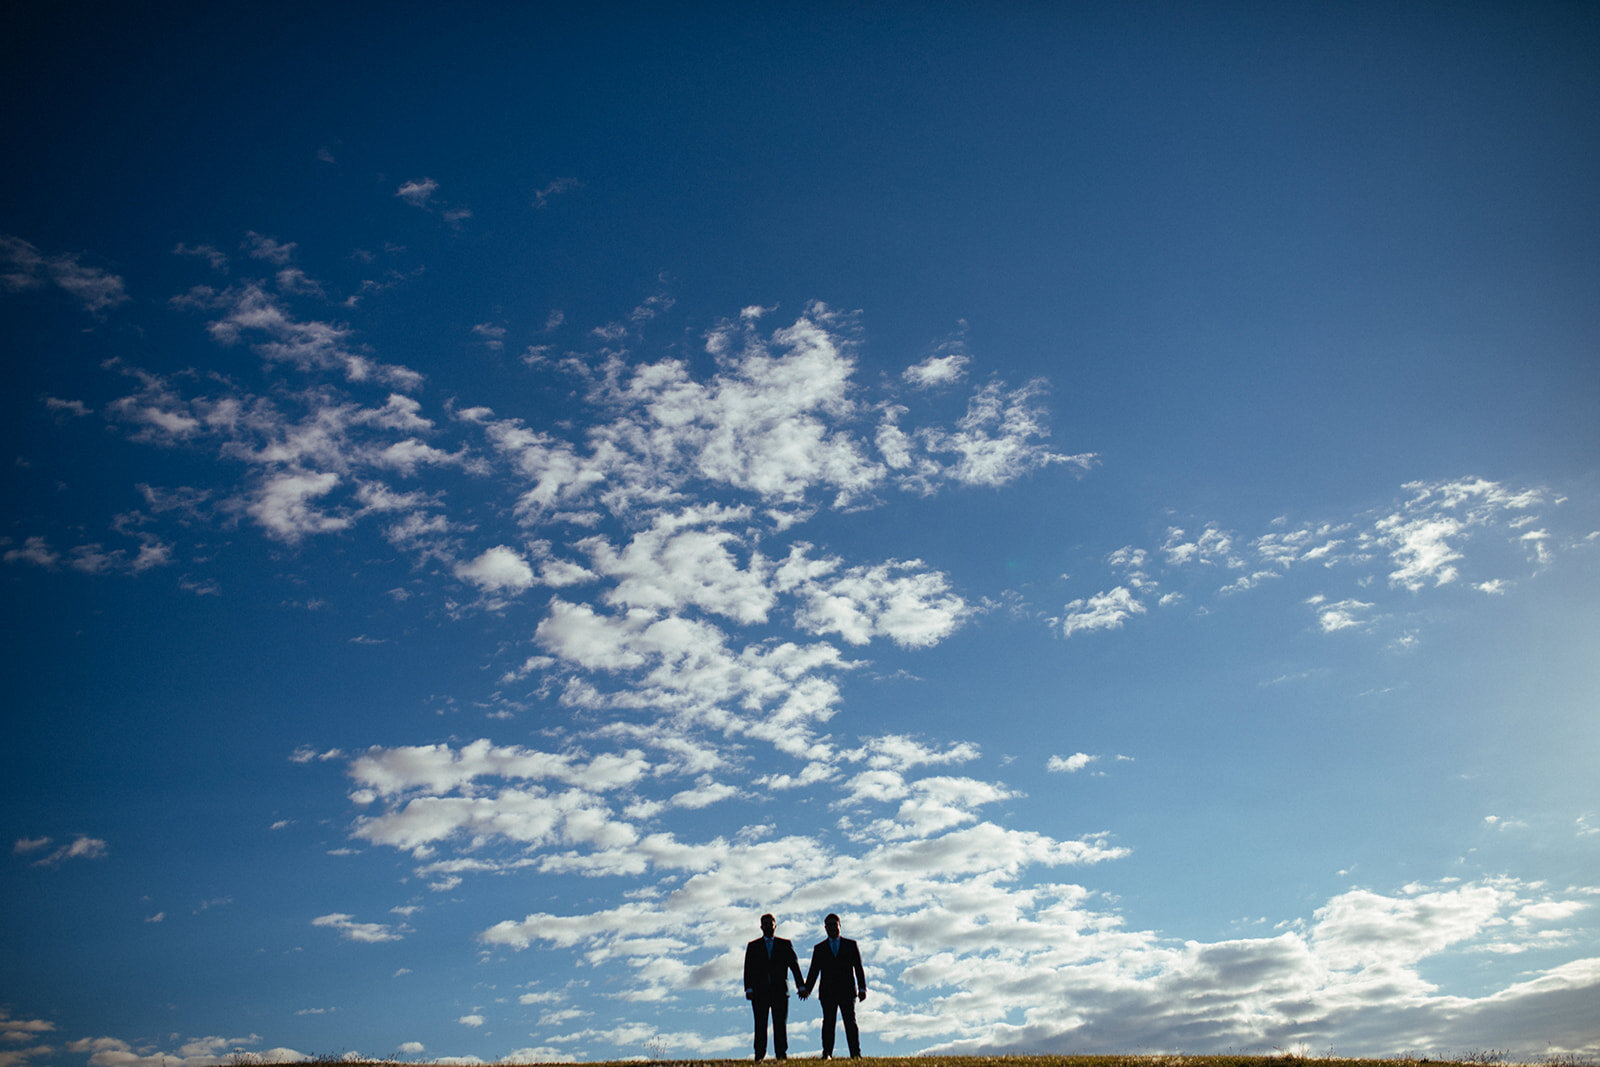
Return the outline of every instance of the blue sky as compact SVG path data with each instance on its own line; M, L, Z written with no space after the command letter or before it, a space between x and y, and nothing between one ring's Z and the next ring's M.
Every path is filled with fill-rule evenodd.
M748 6L168 8L115 15L64 4L13 17L5 37L0 302L5 358L5 691L0 1064L130 1067L345 1054L470 1062L749 1055L738 953L765 910L803 947L833 910L863 946L865 1051L1600 1053L1600 716L1600 370L1600 14L1585 5L1134 5ZM794 1009L791 1049L818 1052L816 1008Z

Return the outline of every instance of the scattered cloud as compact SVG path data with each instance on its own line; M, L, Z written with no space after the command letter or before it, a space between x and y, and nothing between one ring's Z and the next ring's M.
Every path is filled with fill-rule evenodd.
M1319 625L1323 633L1331 633L1362 626L1364 622L1363 615L1375 606L1371 603L1352 599L1330 602L1320 594L1308 599L1307 603L1312 605L1317 615Z
M537 580L532 568L522 555L504 544L486 550L472 560L458 564L454 570L456 577L477 586L486 593L522 592L534 585Z
M944 355L932 356L906 369L902 374L902 378L913 387L925 389L954 383L962 379L971 360L964 352L956 351Z
M296 1050L282 1047L266 1049L256 1048L262 1038L252 1034L244 1038L206 1037L193 1039L170 1051L153 1046L135 1046L121 1039L110 1037L86 1038L69 1042L64 1046L67 1052L87 1055L89 1067L214 1067L236 1062L271 1064L299 1063L312 1058ZM181 1040L177 1034L171 1040Z
M247 233L242 246L250 256L280 267L288 265L292 260L298 245L294 242L281 242L273 238L252 231Z
M472 327L472 333L479 338L486 348L494 352L504 351L504 339L508 331L504 326L492 323L478 323Z
M343 913L332 913L314 918L311 922L312 926L337 930L343 939L365 943L376 943L401 940L404 935L404 927L396 929L385 924L365 922L357 922L351 915Z
M51 255L42 253L32 244L15 236L0 234L0 290L18 292L54 287L71 295L88 314L98 317L129 300L122 278L105 270L82 263L78 255L64 253Z
M49 569L57 566L61 558L58 552L51 548L47 540L40 536L31 536L26 539L21 547L6 550L2 558L7 563L25 563Z
M180 241L173 249L173 255L187 256L204 259L213 270L223 274L228 272L230 264L228 255L212 245L206 244L191 246Z
M1126 586L1119 586L1088 598L1075 599L1065 605L1060 623L1063 637L1071 637L1074 633L1119 628L1132 616L1145 613L1147 609Z
M557 197L579 187L579 183L575 178L563 177L554 180L533 194L535 208L544 209Z
M1293 574L1316 575L1319 583L1344 586L1340 594L1317 593L1301 600L1313 608L1316 629L1324 634L1382 632L1392 650L1405 651L1418 643L1416 630L1393 633L1394 620L1410 620L1411 605L1383 598L1383 586L1412 596L1457 585L1492 595L1505 595L1516 586L1516 578L1483 570L1520 565L1536 572L1553 564L1564 542L1542 525L1538 509L1560 503L1547 489L1511 487L1478 477L1405 483L1402 498L1392 507L1296 526L1285 515L1273 520L1267 532L1246 538L1210 521L1194 527L1169 526L1160 545L1148 550L1130 544L1107 557L1108 568L1122 583L1096 596L1070 601L1057 623L1067 635L1082 630L1117 628L1147 609L1143 596L1160 591L1160 607L1195 601L1197 614L1208 612L1205 595L1246 595Z
M414 207L431 212L436 212L447 222L454 225L472 217L472 211L464 206L444 204L434 198L440 187L439 183L431 178L425 178L403 182L394 195Z
M556 376L585 416L533 424L483 405L428 397L421 374L376 360L351 325L326 319L324 285L293 268L296 245L250 232L240 265L278 267L273 276L190 290L175 305L202 314L211 340L260 355L269 385L112 365L123 393L100 410L128 438L228 470L233 481L202 490L145 488L141 515L174 526L251 527L283 555L364 525L450 589L441 617L496 610L539 585L556 594L519 600L524 629L494 652L495 715L538 699L569 714L524 747L481 740L352 750L304 745L289 756L295 764L343 763L349 782L351 851L395 850L411 877L438 893L518 870L554 878L630 880L620 899L484 920L476 938L487 960L541 946L604 969L618 1000L660 1002L729 987L730 955L754 912L813 915L849 902L848 926L869 940L882 1012L873 1032L929 1050L999 1052L1068 1047L1293 1047L1346 1033L1399 1033L1444 1039L1600 989L1600 964L1578 959L1475 999L1439 994L1421 974L1445 950L1518 952L1583 912L1578 897L1504 879L1339 895L1273 937L1185 943L1127 925L1115 902L1071 881L1076 871L1130 854L1109 833L1083 828L1044 834L1004 825L1019 790L986 771L976 742L847 732L836 721L848 679L900 650L935 648L972 623L983 600L922 558L847 558L795 532L818 515L882 508L897 495L999 487L1056 466L1084 472L1097 460L1052 446L1042 383L968 382L973 358L955 344L877 385L856 380L856 317L816 303L779 325L758 305L704 333L704 351L653 360L625 350L673 300L658 292L573 352L540 350L535 369ZM1512 579L1478 571L1477 548L1497 540L1526 568L1550 566L1562 550L1544 492L1466 479L1409 485L1391 506L1297 525L1286 518L1253 539L1212 521L1161 522L1151 542L1110 553L1100 593L1067 601L1054 624L1063 636L1120 629L1160 606L1265 594L1274 579L1308 573L1328 594L1293 593L1300 626L1327 634L1379 630L1399 601L1453 586L1503 592ZM507 1058L563 1058L582 1042L662 1039L699 1054L732 1047L730 1037L591 1025L585 1009L551 1001L539 1024L553 1032ZM170 542L152 536L125 550L67 543L53 530L5 545L5 561L95 574L170 561ZM380 924L335 911L308 922L370 945L407 938L415 904ZM106 842L81 836L68 845L23 837L13 852L42 866L106 855ZM93 1067L141 1067L163 1053L102 1037L81 1044ZM208 1037L185 1043L174 1056L192 1067L258 1041ZM395 192L406 204L459 219L426 177ZM785 833L760 805L813 804L815 827ZM1112 757L1079 752L1046 757L1046 772L1075 774ZM79 401L46 400L46 411L77 419L96 413ZM484 321L471 333L498 352L507 329ZM33 288L54 277L47 266L11 267ZM535 195L539 208L574 186L556 181ZM707 813L700 831L672 818L684 810ZM488 1025L477 1008L456 1020L472 1030ZM1581 1046L1582 1035L1556 1033L1557 1047ZM228 260L179 246L223 271ZM497 512L512 532L482 529ZM1492 830L1523 827L1489 815Z
M106 840L78 834L71 842L52 849L54 842L50 837L17 839L13 850L15 855L29 855L48 850L48 854L33 861L32 866L57 868L71 859L102 859L109 854Z
M424 208L428 207L432 197L439 187L438 183L429 177L402 183L395 195L415 207Z

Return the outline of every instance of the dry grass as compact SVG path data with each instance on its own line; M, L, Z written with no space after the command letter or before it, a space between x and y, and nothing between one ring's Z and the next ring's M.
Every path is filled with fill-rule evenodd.
M1600 1060L1560 1055L1525 1060L1499 1050L1476 1050L1447 1056L1408 1055L1385 1059L1361 1059L1291 1054L1268 1056L1221 1055L1193 1056L1178 1055L1112 1056L1032 1055L983 1056L908 1056L864 1057L860 1067L1424 1067L1511 1067L1520 1063L1541 1067L1600 1067ZM581 1067L635 1067L642 1062L669 1067L731 1067L752 1062L749 1057L737 1059L640 1059L588 1062ZM305 1067L430 1067L428 1061L357 1060L329 1057L309 1062Z

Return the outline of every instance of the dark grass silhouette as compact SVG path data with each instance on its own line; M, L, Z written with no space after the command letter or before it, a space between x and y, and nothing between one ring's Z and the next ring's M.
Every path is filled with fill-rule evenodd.
M1437 1055L1407 1055L1390 1058L1343 1058L1330 1053L1324 1056L1279 1055L1265 1056L1225 1055L1188 1056L1184 1055L1066 1055L906 1056L865 1057L857 1062L864 1067L1060 1067L1497 1067L1526 1064L1538 1067L1600 1067L1600 1058L1565 1055L1523 1057L1497 1050ZM749 1056L736 1059L687 1059L658 1056L608 1061L584 1061L580 1067L634 1067L641 1062L686 1067L725 1067L752 1062ZM430 1060L346 1060L335 1056L310 1061L302 1067L429 1067Z

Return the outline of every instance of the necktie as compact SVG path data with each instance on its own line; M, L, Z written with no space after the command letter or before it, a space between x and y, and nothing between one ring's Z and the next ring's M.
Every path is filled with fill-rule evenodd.
M830 946L834 955L837 956L839 949L839 944L838 939L830 939Z
M770 959L773 948L773 941L770 937L765 939L765 941L767 952Z

